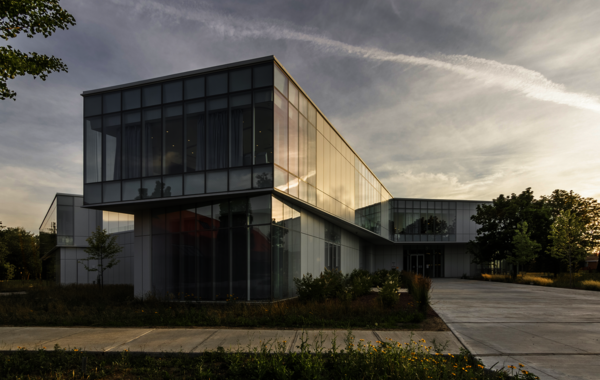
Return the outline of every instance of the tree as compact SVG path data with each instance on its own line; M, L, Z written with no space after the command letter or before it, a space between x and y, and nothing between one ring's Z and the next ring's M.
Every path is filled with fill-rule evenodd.
M552 243L548 248L550 255L567 263L569 269L571 284L571 288L573 285L573 267L580 261L584 259L588 254L586 247L586 235L585 222L569 209L558 215L551 226L549 238Z
M84 250L88 255L88 263L89 265L89 260L95 260L98 262L98 266L94 268L88 265L84 262L80 261L88 271L92 272L99 271L99 285L103 288L103 275L105 270L111 268L120 262L115 258L116 254L122 251L122 247L116 242L116 237L111 235L104 229L97 227L95 231L86 240L89 247Z
M517 276L519 267L531 262L536 259L538 253L541 249L541 245L534 240L531 239L531 234L528 230L528 224L524 220L522 223L518 223L517 229L515 231L512 242L514 247L513 254L507 257L507 262L513 265L513 279Z
M7 41L12 38L16 38L20 33L25 33L28 38L32 38L37 34L41 34L46 38L56 32L57 28L64 30L75 25L75 18L61 7L58 0L5 0L0 3L0 38ZM13 79L17 76L33 75L34 79L38 76L45 81L48 74L53 72L68 71L67 66L58 58L33 52L24 53L9 45L0 47L0 66L1 70L0 83L0 100L11 99L16 100L16 92L8 89L7 80Z
M27 231L21 227L10 227L0 230L0 240L4 243L7 252L5 261L14 266L14 273L20 275L21 279L26 280L32 278L40 279L42 272L42 264L39 249L39 237Z

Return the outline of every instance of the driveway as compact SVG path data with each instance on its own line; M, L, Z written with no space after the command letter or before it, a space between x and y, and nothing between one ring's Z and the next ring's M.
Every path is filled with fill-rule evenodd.
M433 279L432 304L438 314L447 324L464 346L488 366L496 364L495 368L524 364L526 370L534 373L542 379L600 379L600 292L552 288L539 286L455 279Z

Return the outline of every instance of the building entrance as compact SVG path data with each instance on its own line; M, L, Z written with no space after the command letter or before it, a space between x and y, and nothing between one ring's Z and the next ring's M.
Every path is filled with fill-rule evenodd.
M424 255L422 254L414 254L410 255L410 271L414 273L419 274L423 276L425 275L424 269L425 269L424 259Z

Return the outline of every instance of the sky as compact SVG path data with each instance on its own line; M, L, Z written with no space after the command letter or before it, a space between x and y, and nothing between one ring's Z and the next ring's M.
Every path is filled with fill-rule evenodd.
M600 10L596 0L502 0L494 1L466 0L296 1L274 0L204 2L187 0L61 0L60 4L74 16L78 25L45 38L21 36L4 43L26 52L33 51L62 58L69 73L52 73L46 81L21 76L7 83L17 94L17 100L0 100L0 221L6 226L19 226L36 233L56 192L83 194L82 96L84 91L274 54L394 197L486 200L532 188L537 196L550 194L555 189L572 190L586 197L600 198Z

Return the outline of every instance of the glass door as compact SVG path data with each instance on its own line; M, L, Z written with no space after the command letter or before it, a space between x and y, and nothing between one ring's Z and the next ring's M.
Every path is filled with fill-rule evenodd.
M425 265L424 264L424 255L422 254L412 254L410 257L410 268L411 272L422 275L423 276L425 275L424 270Z

